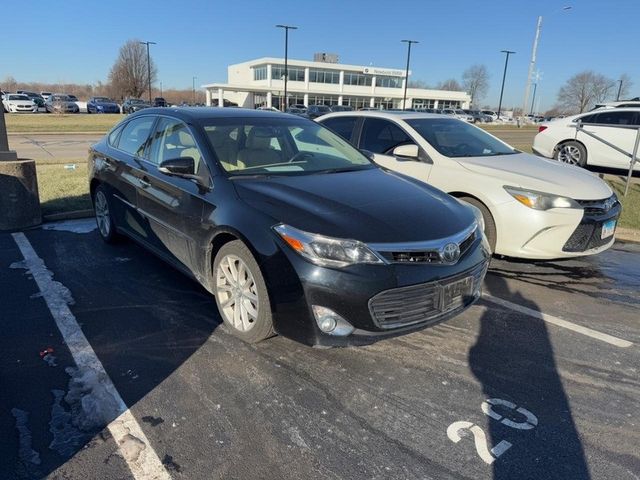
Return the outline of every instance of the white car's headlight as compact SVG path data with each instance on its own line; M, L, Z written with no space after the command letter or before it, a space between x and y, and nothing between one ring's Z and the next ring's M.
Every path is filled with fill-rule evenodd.
M528 207L537 210L548 210L554 208L573 208L578 209L582 208L576 201L570 198L547 193L521 189L516 187L504 186L504 189L519 202Z
M316 265L325 266L342 267L355 264L380 264L384 261L365 244L356 240L338 239L305 232L284 224L279 224L273 228L283 240L295 251Z

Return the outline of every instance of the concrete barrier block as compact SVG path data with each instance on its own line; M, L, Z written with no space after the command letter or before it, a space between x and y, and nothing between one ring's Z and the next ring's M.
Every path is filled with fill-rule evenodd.
M0 230L19 230L41 224L41 214L35 160L20 159L13 161L0 161Z

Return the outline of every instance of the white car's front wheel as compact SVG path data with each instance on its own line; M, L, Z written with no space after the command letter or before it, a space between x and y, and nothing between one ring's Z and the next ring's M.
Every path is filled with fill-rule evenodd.
M471 197L461 197L460 200L470 204L479 209L482 214L484 223L484 232L491 249L491 252L495 252L495 248L497 239L497 229L492 215L488 208L481 202L475 198Z

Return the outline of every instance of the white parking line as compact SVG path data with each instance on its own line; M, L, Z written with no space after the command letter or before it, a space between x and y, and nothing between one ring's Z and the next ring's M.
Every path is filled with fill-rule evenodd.
M482 298L490 302L518 312L544 321L557 326L562 327L621 348L628 348L634 344L626 340L615 337L571 322L558 317L535 310L494 296L484 293Z
M170 480L171 478L134 417L121 397L82 331L68 306L68 295L64 295L66 289L58 282L54 281L52 272L47 269L43 260L39 258L24 233L13 233L13 237L25 260L26 267L35 280L65 342L70 351L79 370L83 373L92 371L99 380L96 388L103 388L104 394L97 397L112 399L114 405L112 408L114 420L107 426L130 470L135 479L156 480Z

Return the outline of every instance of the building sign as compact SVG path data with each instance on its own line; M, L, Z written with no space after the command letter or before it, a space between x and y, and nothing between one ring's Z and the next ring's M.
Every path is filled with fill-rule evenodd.
M404 77L406 72L402 70L392 69L388 69L372 67L366 67L362 70L364 74L375 75L393 76L400 77ZM411 71L408 73L411 74Z

